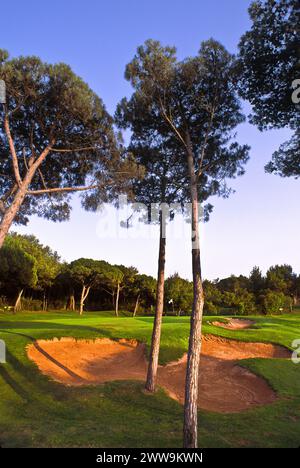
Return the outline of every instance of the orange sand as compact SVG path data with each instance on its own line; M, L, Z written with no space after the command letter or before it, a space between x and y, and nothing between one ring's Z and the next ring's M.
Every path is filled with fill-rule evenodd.
M66 385L74 385L99 384L110 381L119 380L145 380L147 365L145 354L145 346L135 341L113 341L109 339L85 340L77 340L70 338L64 338L49 341L40 340L28 346L27 350L29 358L37 364L41 372ZM237 360L248 358L287 358L290 354L286 349L269 344L238 342L212 336L204 336L202 342L202 351L200 367L199 388L199 407L204 409L223 413L238 412L256 406L272 403L277 398L275 393L269 386L265 380L238 365ZM158 367L158 383L173 398L183 404L184 398L184 389L186 365L186 354L181 360Z

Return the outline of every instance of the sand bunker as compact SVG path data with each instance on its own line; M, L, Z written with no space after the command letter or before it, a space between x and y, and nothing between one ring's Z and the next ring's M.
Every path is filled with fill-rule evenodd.
M224 322L220 322L216 321L212 322L212 325L228 329L237 330L250 328L255 322L251 320L245 319L228 319L226 323Z
M145 346L135 341L100 339L94 341L80 340L69 338L49 341L40 340L28 346L27 350L29 358L35 362L43 373L49 375L55 380L67 385L99 384L110 381L119 380L145 380L147 365L145 354ZM238 342L212 336L204 336L202 342L202 354L200 367L199 390L199 407L207 410L225 413L238 412L256 406L271 403L276 399L276 394L269 386L265 380L236 364L238 360L246 358L287 358L290 354L286 349L269 344ZM165 389L171 397L183 404L186 363L186 354L182 359L164 366L159 366L158 375L158 384Z

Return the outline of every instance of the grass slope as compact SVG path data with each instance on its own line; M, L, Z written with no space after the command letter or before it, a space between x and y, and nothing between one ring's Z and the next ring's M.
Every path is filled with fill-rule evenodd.
M135 338L150 345L152 326L152 318L112 317L109 312L102 313L86 313L82 318L74 314L58 313L26 313L15 316L0 313L0 338L5 340L7 347L7 364L0 364L0 446L6 447L180 447L182 443L182 407L159 390L153 397L143 393L143 384L136 382L113 382L105 385L74 388L61 385L40 374L36 366L28 360L25 349L26 345L36 339L69 336L80 338L108 337L113 339L124 338ZM298 447L300 443L300 366L283 360L248 359L242 363L258 374L264 376L281 397L272 405L238 414L223 415L201 411L199 415L199 444L203 447ZM211 325L212 318L205 317L204 332L246 341L272 342L291 348L292 341L300 338L300 314L271 317L253 317L256 323L254 328L237 331L218 328ZM189 318L165 317L163 327L160 360L162 364L181 357L187 348L189 328Z

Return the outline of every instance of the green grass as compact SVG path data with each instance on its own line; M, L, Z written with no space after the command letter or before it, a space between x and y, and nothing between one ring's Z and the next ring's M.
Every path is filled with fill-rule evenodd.
M113 339L124 338L134 338L149 344L151 339L152 319L147 317L113 317L111 312L87 313L82 317L69 313L26 313L15 316L0 313L0 337L7 343L7 363L0 365L0 446L6 447L180 447L182 443L182 407L176 402L167 397L161 389L154 395L146 395L143 391L143 385L138 382L114 382L98 386L66 387L41 375L34 363L28 360L25 349L26 345L36 339L69 336L80 338L108 337ZM274 404L240 413L225 415L200 411L199 416L199 444L203 447L298 447L300 443L300 365L281 359L251 359L242 361L244 365L260 375L264 376L280 397ZM293 340L300 339L300 314L268 317L254 317L255 327L245 330L235 331L214 327L209 323L213 318L205 317L204 332L245 341L270 342L280 344L290 349ZM189 327L189 318L164 317L160 360L162 364L181 357L187 348Z

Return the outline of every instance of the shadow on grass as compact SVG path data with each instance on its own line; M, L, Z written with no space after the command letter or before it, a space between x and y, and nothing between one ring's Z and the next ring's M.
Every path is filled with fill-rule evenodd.
M12 377L6 368L2 365L0 367L0 377L2 377L4 381L19 397L28 402L31 400L30 394Z
M28 322L24 321L16 322L0 322L1 327L0 331L6 332L7 330L16 329L21 329L25 330L29 329L34 330L77 330L92 331L98 333L104 330L98 328L89 326L72 324L62 324L46 322ZM29 336L23 335L27 337ZM31 338L33 337L28 337Z
M8 346L6 352L7 364L3 365L0 365L0 375L6 384L10 386L12 390L24 400L28 401L33 401L32 392L30 393L23 388L12 375L13 374L19 375L28 382L28 385L33 385L40 393L49 394L49 381L48 377L44 377L38 370L37 366L35 366L35 372L29 371L28 366L25 365L11 353ZM9 330L0 330L0 331L10 335L18 336L26 339L26 341L32 342L36 349L44 355L48 359L67 373L72 377L77 379L81 378L73 372L50 355L36 342L36 338L26 334L18 332L14 332ZM90 327L74 326L73 329L77 329L96 332L99 334L100 330ZM101 336L109 338L111 334L109 332L101 330ZM59 384L51 381L51 384L55 386L53 394L54 399ZM70 327L59 326L55 328L65 330L67 327L70 331Z

